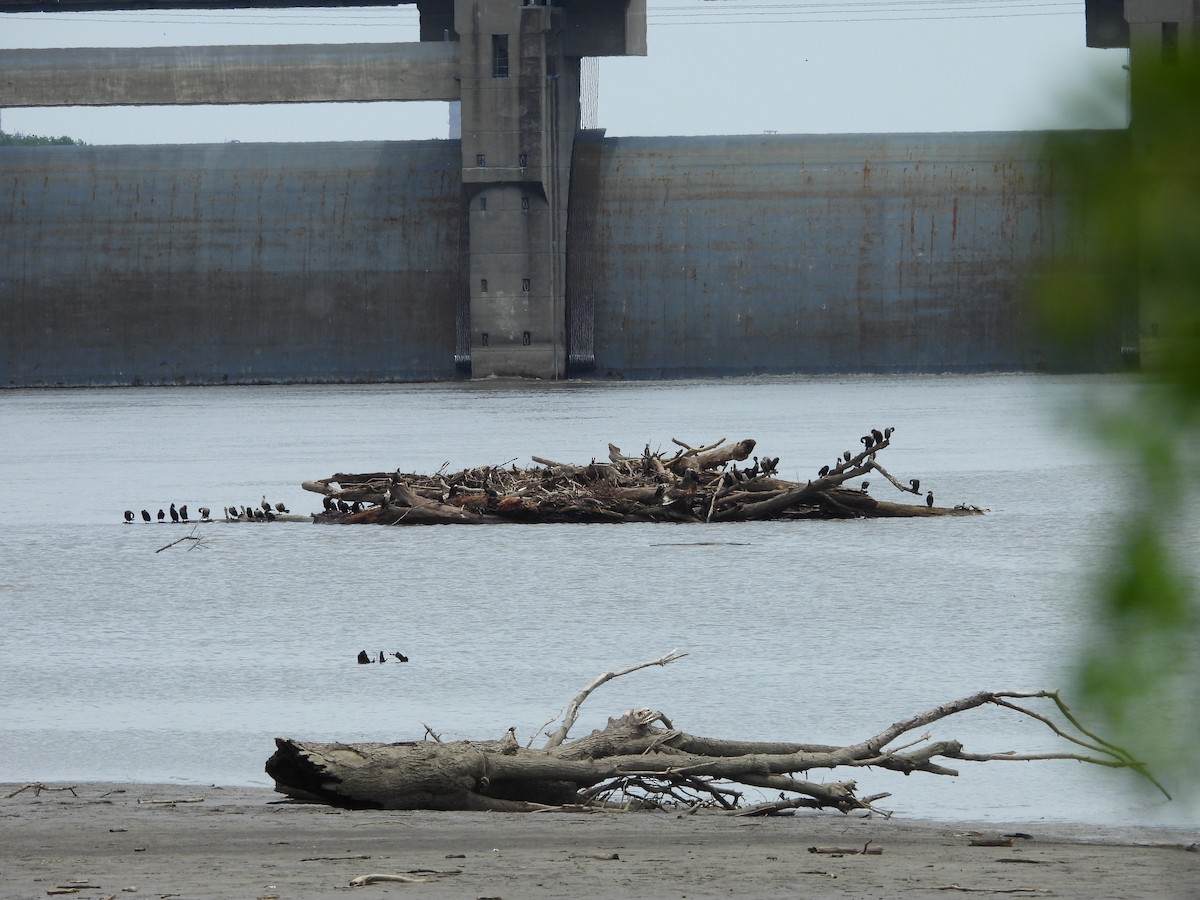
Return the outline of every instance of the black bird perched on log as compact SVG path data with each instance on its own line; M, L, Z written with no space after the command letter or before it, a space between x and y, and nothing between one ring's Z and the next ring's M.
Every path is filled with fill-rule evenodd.
M894 432L894 428L889 426L885 428L883 433L885 439L890 439L891 434Z
M337 502L338 511L343 514L348 514L351 512L351 508L350 504L343 500L339 499Z
M157 518L160 523L165 520L165 514L164 510L160 508L157 514Z
M819 477L825 477L829 474L830 468L829 466L823 466L818 473Z
M408 662L409 658L406 656L399 652L395 652L392 654L400 663Z
M934 503L934 496L932 491L928 491L926 497L926 501L927 507L933 508Z
M189 519L189 516L186 505L182 505L179 509L179 514L181 519L183 523L188 523Z
M357 500L351 504L351 512L356 513L360 512L362 508L362 502Z
M322 501L325 512L332 513L336 511L336 507L333 499L329 495L324 495Z
M180 520L180 516L178 512L174 503L171 503L169 512L173 523L178 523Z
M126 523L132 523L134 519L134 513L130 510L126 510L124 513L124 518Z
M382 664L386 662L386 656L383 650L379 652L378 662Z
M141 511L141 515L144 521L144 522L148 523L152 521L152 518L150 514L147 510L144 509Z
M360 664L369 664L374 661L370 657L364 649L358 654L357 661Z
M849 462L852 458L851 451L847 450L843 452L843 457L844 461Z
M872 429L871 432L872 437L875 443L881 443L884 439L884 435L880 431L876 429Z
M870 435L865 435L860 438L860 441L864 444L864 449L870 449L874 442L874 438Z
M284 514L291 512L286 507L285 502L275 502L275 508L278 513L286 513Z
M910 483L911 492L918 494L920 493L919 491L920 483L919 479L911 479L909 483Z
M863 492L867 492L869 484L869 481L864 480L861 484L860 488Z
M202 521L206 521L210 520L210 509L206 507L200 507L199 511Z
M263 513L263 515L267 521L275 521L277 517L274 513L268 510Z
M261 499L261 508L265 511L270 511L272 508L269 502L266 499L264 494Z

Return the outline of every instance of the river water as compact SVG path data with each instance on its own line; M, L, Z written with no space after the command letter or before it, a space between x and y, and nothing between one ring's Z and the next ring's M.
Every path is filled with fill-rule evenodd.
M426 724L447 739L499 737L511 725L525 743L597 674L681 649L688 658L610 682L585 704L577 736L631 707L659 708L685 731L719 737L844 743L860 740L907 715L982 689L1068 688L1083 629L1089 574L1104 560L1109 514L1120 506L1121 472L1083 436L1069 412L1086 392L1123 389L1118 379L1001 375L973 377L755 378L690 382L174 388L21 391L0 394L3 519L0 523L0 782L92 780L270 785L262 767L278 734L326 741L420 739ZM807 478L871 427L897 429L881 462L903 481L918 476L944 506L967 502L991 510L978 518L738 524L359 528L292 523L203 525L193 540L155 552L191 530L169 525L123 524L122 510L252 504L265 495L303 513L321 506L299 483L343 471L429 471L546 457L575 463L605 456L610 440L629 451L752 436L788 478ZM856 777L864 793L893 792L881 805L909 817L1130 823L1198 822L1200 814L1141 791L1132 775L1064 762L963 764L960 778L861 771L831 777ZM1030 720L997 710L971 713L932 730L981 752L1061 747ZM411 662L359 666L361 651L402 650ZM884 499L903 499L879 478L870 491Z

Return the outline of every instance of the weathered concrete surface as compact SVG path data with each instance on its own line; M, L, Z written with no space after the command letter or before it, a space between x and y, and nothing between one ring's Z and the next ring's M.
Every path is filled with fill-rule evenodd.
M456 141L404 143L260 144L142 147L0 148L0 383L6 386L317 381L435 380L454 377L454 343L462 245L460 168Z
M1065 358L1037 338L1022 293L1040 254L1059 251L1067 241L1058 200L1044 192L1037 134L955 134L606 139L581 141L571 195L566 310L575 372L617 377L669 377L764 372L909 372L1117 368L1122 338L1116 331L1077 357ZM450 379L468 328L470 284L459 142L0 148L0 385ZM498 195L487 215L528 216L516 185Z
M573 195L572 221L587 226L572 233L571 310L594 298L595 373L623 377L662 377L760 372L880 372L1018 370L1049 368L1109 369L1120 365L1120 338L1117 333L1079 358L1066 359L1048 349L1035 333L1023 291L1042 253L1053 253L1067 240L1058 202L1046 193L1040 156L1042 134L978 133L607 139L602 146L595 196Z
M7 50L0 54L0 108L69 106L281 103L359 101L447 101L459 99L458 42L427 43L173 47L122 49L103 48Z

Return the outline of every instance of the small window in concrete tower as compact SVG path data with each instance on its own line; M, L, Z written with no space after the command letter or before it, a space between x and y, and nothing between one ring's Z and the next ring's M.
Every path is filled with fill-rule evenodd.
M492 77L508 77L509 73L508 34L492 35L493 67Z
M529 278L522 278L522 290L528 292L531 288L531 282Z
M476 154L476 167L485 167L486 163L486 159L485 154Z
M481 279L480 284L481 293L488 293L488 284L487 279Z
M519 167L525 167L528 165L528 161L527 154L519 154L518 159L518 163Z
M486 196L480 198L480 202L479 209L482 211L486 211L487 207L487 200Z
M529 199L526 195L521 198L521 209L525 211L529 210L530 206Z

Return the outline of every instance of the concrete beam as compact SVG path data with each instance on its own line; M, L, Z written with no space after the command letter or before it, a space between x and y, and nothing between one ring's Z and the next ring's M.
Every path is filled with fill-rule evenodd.
M378 101L450 101L460 99L458 42L428 42L383 44L230 46L138 48L22 49L0 51L0 108L74 106L236 104Z
M33 12L52 13L92 11L150 10L154 11L204 9L250 9L254 8L271 9L389 6L414 3L419 0L0 0L0 13L13 12Z

